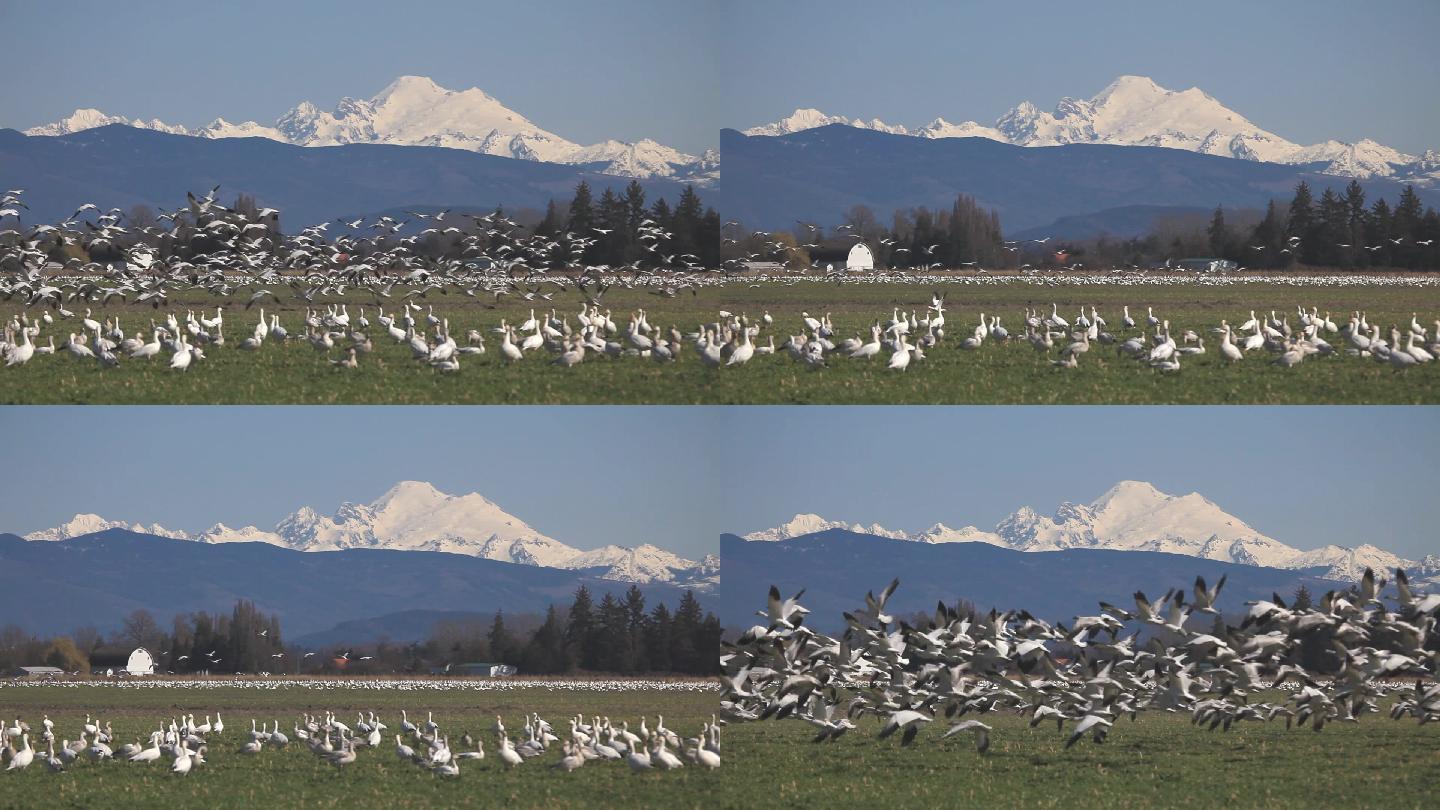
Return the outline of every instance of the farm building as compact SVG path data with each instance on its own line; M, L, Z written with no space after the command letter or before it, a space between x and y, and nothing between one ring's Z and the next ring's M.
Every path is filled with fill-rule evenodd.
M135 648L127 652L124 648L108 647L91 653L89 660L92 674L110 677L120 676L124 677L150 675L155 674L155 663L152 655L145 648Z
M57 677L66 674L62 669L50 666L21 666L11 673L13 677L36 678Z
M143 648L136 648L129 656L125 669L126 674L133 676L154 675L155 665L152 655Z
M874 271L874 257L869 247L864 242L857 242L849 251L846 262L846 271Z

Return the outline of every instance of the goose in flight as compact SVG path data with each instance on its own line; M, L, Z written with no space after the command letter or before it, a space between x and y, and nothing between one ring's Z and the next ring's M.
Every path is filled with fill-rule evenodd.
M973 732L976 737L977 752L983 754L988 750L990 739L989 734L991 727L978 720L967 720L953 725L942 735L941 739L945 739L957 734L968 732Z
M877 735L879 739L884 739L903 729L901 745L906 746L912 744L918 732L921 723L934 721L932 717L917 711L907 709L891 712L881 731Z

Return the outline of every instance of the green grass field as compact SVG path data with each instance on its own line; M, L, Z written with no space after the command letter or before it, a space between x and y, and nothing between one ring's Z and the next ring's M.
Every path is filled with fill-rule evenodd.
M0 715L11 721L18 715L38 730L43 712L56 722L57 737L75 739L87 711L113 723L119 744L141 737L183 711L221 714L227 727L223 736L211 739L206 764L185 777L170 774L168 757L156 764L76 761L65 773L53 774L39 760L23 771L0 774L0 807L449 807L453 806L518 807L704 807L722 791L722 773L691 766L679 771L634 774L624 762L593 762L569 774L548 767L560 759L559 747L508 772L497 763L491 726L497 713L504 717L513 740L523 733L523 714L538 711L563 736L574 713L607 715L618 725L623 718L635 729L640 718L664 714L665 724L683 736L694 736L718 705L716 692L602 691L556 691L529 688L515 691L428 691L417 693L353 689L315 690L286 688L269 691L230 688L195 690L37 687L0 689ZM399 731L401 707L419 724L429 709L460 751L458 739L465 730L485 740L486 759L462 761L460 777L444 780L396 758L393 735L376 750L361 749L358 761L338 772L296 741L290 729L302 713L334 712L353 727L356 710L376 711L394 734ZM293 741L284 749L267 749L254 756L238 753L253 719L279 723Z
M283 345L270 340L256 353L237 348L258 320L259 304L249 310L234 304L225 307L227 347L207 351L207 359L183 373L168 370L168 352L153 361L126 361L117 369L101 369L96 362L77 360L64 353L35 357L25 368L0 369L0 404L490 404L699 402L709 376L693 356L665 369L639 357L613 362L591 355L583 365L569 370L551 364L552 355L539 350L512 367L498 358L499 336L489 333L505 319L517 325L535 312L543 316L553 307L573 323L582 299L575 292L557 294L555 302L505 303L495 309L458 294L434 294L419 303L450 320L452 333L463 346L467 329L483 331L488 352L482 356L461 356L461 371L446 375L412 359L409 347L393 342L375 321L377 311L372 298L352 296L326 303L346 301L353 320L364 307L375 349L355 370L336 369L302 337L304 308L292 299L281 306L266 306L266 314L278 314L293 338ZM667 299L643 291L618 289L605 298L621 328L634 308L648 309L653 324L693 330L702 318L715 319L714 307L687 293ZM114 306L95 311L95 319L120 316L128 334L147 329L152 317L163 323L165 312L193 310L212 318L218 301L203 295L188 299L172 298L171 307L157 311L145 306ZM81 330L78 320L56 322L42 332L41 344L50 333L62 344L67 332ZM399 311L399 301L384 304L387 314ZM425 311L415 315L419 327L425 327ZM328 358L343 358L343 351L331 350Z
M722 369L711 389L717 402L864 404L1138 404L1423 403L1440 401L1440 367L1417 368L1414 375L1398 374L1387 366L1351 358L1315 358L1290 371L1270 364L1271 355L1255 352L1235 368L1224 367L1217 358L1218 342L1207 338L1207 355L1185 361L1181 373L1163 374L1095 345L1076 369L1054 369L1048 360L1021 339L1003 345L988 341L978 351L963 351L957 344L978 324L980 313L1000 316L1012 335L1023 334L1023 309L1057 304L1063 317L1073 320L1079 305L1096 306L1118 335L1122 305L1130 304L1132 315L1142 323L1147 304L1177 332L1190 327L1201 333L1226 318L1236 325L1249 317L1249 311L1292 313L1297 302L1317 306L1343 321L1356 308L1383 324L1409 322L1412 312L1440 312L1440 288L1320 288L1301 290L1273 285L1211 287L1150 285L1138 287L1008 284L993 286L956 286L947 289L946 340L906 372L887 371L883 357L868 362L832 357L827 368L811 372L787 358L760 358L759 368ZM727 308L753 314L768 309L776 319L777 344L790 330L799 332L799 311L830 312L839 338L868 334L869 325L877 318L888 319L896 307L923 315L933 288L914 285L800 285L731 291Z
M408 347L396 344L372 325L375 349L356 370L335 369L304 340L267 344L254 354L237 349L259 314L236 305L227 308L226 345L185 373L171 372L164 361L127 361L114 370L62 354L35 357L26 367L0 370L0 402L14 404L331 404L358 403L409 404L796 404L800 403L951 404L957 403L1090 404L1250 404L1319 403L1418 404L1440 402L1440 363L1398 372L1384 364L1348 357L1313 357L1292 370L1273 365L1263 350L1231 368L1218 360L1218 341L1207 339L1207 355L1184 359L1181 372L1164 375L1096 344L1076 369L1057 369L1021 339L966 352L958 347L983 313L998 314L1014 336L1023 333L1023 308L1058 304L1063 317L1073 319L1079 305L1096 305L1118 335L1121 305L1141 320L1150 305L1179 332L1189 328L1202 333L1225 318L1238 325L1252 310L1294 314L1295 305L1316 306L1343 324L1352 310L1365 310L1382 327L1409 322L1413 311L1428 329L1440 309L1440 287L1297 287L1258 283L1229 286L1005 283L991 286L948 285L946 340L903 374L885 369L885 355L867 362L833 356L825 369L810 371L784 355L758 356L745 367L711 369L701 364L688 340L679 362L663 365L636 356L613 360L591 354L575 369L551 365L545 352L532 353L512 367L498 360L498 339L487 331L507 317L513 324L528 317L531 304L506 302L494 310L463 296L433 294L424 303L449 320L459 342L471 327L486 332L487 355L462 357L460 372L445 375L411 359ZM723 309L756 317L770 311L777 344L800 329L800 312L831 313L839 338L868 333L869 324L899 308L923 313L933 287L919 284L749 284L739 281L665 299L639 290L614 289L605 301L621 329L633 308L646 307L653 325L690 332ZM119 315L131 334L158 314L147 307L113 306L95 317ZM566 291L536 310L556 309L575 323L578 294ZM302 333L302 310L289 301L278 311L293 336ZM213 308L215 301L172 300L171 310ZM58 322L44 331L61 341L79 322ZM352 318L362 302L373 321L374 303L351 297Z
M876 741L879 724L871 717L856 722L860 727L833 743L812 745L813 727L798 720L765 721L727 726L725 741L725 807L970 807L1083 808L1336 807L1431 808L1440 779L1440 729L1371 715L1357 724L1331 724L1318 734L1308 729L1287 730L1283 722L1239 724L1229 732L1204 730L1190 725L1188 715L1142 715L1133 724L1128 718L1117 721L1106 743L1097 745L1085 740L1068 750L1052 722L1030 730L1027 721L1010 715L990 714L978 718L994 728L988 753L978 754L971 733L939 741L947 726L941 718L923 731L911 748L902 748L898 736Z

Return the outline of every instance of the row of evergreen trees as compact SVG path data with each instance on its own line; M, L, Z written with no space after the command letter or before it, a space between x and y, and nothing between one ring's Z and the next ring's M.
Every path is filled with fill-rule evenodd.
M305 656L306 649L285 646L278 617L261 612L248 600L239 600L228 615L203 612L175 615L170 632L165 632L147 610L132 611L108 638L92 627L80 628L66 637L42 638L28 634L15 624L0 629L0 673L35 664L55 665L68 672L88 672L92 666L119 668L134 647L150 650L159 672L257 673L333 672L368 673L425 673L452 664L486 660L514 664L525 674L561 674L582 671L622 674L661 673L708 675L716 671L721 629L717 616L703 610L693 592L687 590L673 607L662 602L650 607L639 588L632 585L622 598L607 592L597 605L586 587L580 586L568 611L552 605L542 620L532 615L509 616L497 611L491 623L441 622L431 639L419 644L376 643Z
M679 266L679 257L687 254L699 258L690 260L706 268L715 268L719 263L720 217L714 209L704 206L693 186L685 186L673 208L667 200L660 198L647 207L645 190L633 179L622 194L607 187L596 201L587 182L580 182L569 205L563 209L551 199L544 216L535 229L536 234L559 237L566 233L597 240L582 253L585 263L617 265L639 262L644 267ZM670 233L671 237L658 243L641 241L642 225L647 219L652 222L649 226ZM666 256L677 257L667 265L663 260ZM656 251L646 251L646 244L656 246Z
M981 207L971 196L961 194L949 211L930 211L923 207L897 214L888 237L894 244L882 245L877 257L890 267L917 267L938 263L947 268L954 268L970 262L986 266L999 266L1006 257L1003 247L1003 234L998 213ZM909 248L901 252L897 248Z
M1440 266L1440 216L1433 207L1424 206L1412 186L1406 185L1393 207L1382 197L1367 205L1366 194L1357 181L1351 180L1342 195L1327 187L1316 201L1308 184L1301 181L1284 212L1272 199L1264 217L1250 232L1240 235L1231 232L1218 208L1207 233L1213 252L1252 267L1282 268L1297 264L1355 269L1373 267L1427 270Z
M515 638L506 626L504 614L497 612L486 639L490 659L514 663L526 674L564 674L579 670L623 674L655 672L701 675L714 674L717 670L721 627L717 616L703 611L692 591L686 591L673 611L662 602L647 610L645 596L634 584L621 599L607 592L597 605L584 585L577 589L571 606L563 618L555 605L550 607L542 624L523 642Z

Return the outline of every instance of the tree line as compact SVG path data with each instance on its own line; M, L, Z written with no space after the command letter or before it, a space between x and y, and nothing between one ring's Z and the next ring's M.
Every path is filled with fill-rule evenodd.
M692 184L683 188L674 204L662 197L649 202L644 188L633 179L620 194L607 186L597 201L587 181L579 182L568 205L551 199L543 213L529 208L507 211L502 205L487 213L491 221L477 220L478 215L451 215L430 233L405 235L400 231L375 241L354 244L354 257L363 258L383 253L402 243L419 256L437 260L473 258L475 249L498 251L507 244L514 247L529 236L547 236L567 246L573 240L595 240L577 256L584 263L616 266L633 263L645 268L681 267L680 257L690 255L694 264L713 269L720 261L720 214L705 205ZM189 235L184 241L164 238L160 217L146 204L136 204L123 215L128 231L102 248L86 249L76 243L54 242L49 259L61 263L72 258L101 261L122 261L128 248L141 243L152 247L160 259L192 258L198 250L217 250L221 246L195 230L201 218L186 210L172 213L175 230ZM230 206L231 214L211 213L205 219L224 218L240 222L256 222L259 209L253 197L241 193ZM565 270L576 255L571 250L557 250L547 269ZM282 244L279 213L266 220L275 250ZM643 226L671 234L668 239L646 242L640 239ZM498 219L507 219L519 226L512 230L494 227ZM366 229L356 234L363 238L373 237L374 231ZM397 214L397 220L411 219Z
M695 256L698 264L709 269L717 266L720 259L720 216L714 209L704 206L693 185L686 185L673 207L662 197L647 206L645 190L633 179L621 194L607 187L596 201L588 182L578 183L571 201L563 209L552 199L534 231L537 235L563 237L566 233L596 241L583 250L583 260L589 264L625 265L634 262L646 267L674 265L676 261L664 262L665 257ZM645 248L657 243L642 241L642 228L655 228L671 234L670 238L660 242L653 251Z
M1370 269L1432 270L1440 266L1440 212L1423 204L1413 186L1405 186L1393 205L1383 197L1370 201L1360 184L1353 179L1341 193L1327 186L1317 200L1308 182L1298 183L1288 204L1272 199L1264 212L1216 208L1208 218L1185 214L1161 218L1147 235L1128 239L1103 237L1071 247L1070 257L1095 267L1157 264L1168 258L1207 257L1227 259L1242 267L1279 270L1305 266L1353 270Z
M817 224L800 222L789 231L747 232L734 222L732 235L724 241L726 257L737 258L752 256L758 261L778 261L796 269L828 264L842 269L851 246L862 240L873 252L875 268L914 268L937 264L949 269L969 264L991 267L1004 266L1012 255L1006 251L998 212L984 208L972 197L961 193L949 209L931 210L925 206L895 210L889 226L882 225L871 207L857 204L846 212L843 223L829 230Z
M673 608L662 602L649 607L639 587L632 585L621 598L607 592L597 604L582 584L567 611L551 605L544 617L498 612L488 621L456 617L437 622L426 641L415 643L378 642L313 650L284 643L279 618L262 612L250 600L238 600L229 614L201 612L175 615L167 632L148 610L133 610L109 636L88 625L65 635L46 638L30 634L14 623L0 629L0 676L24 666L55 666L69 673L123 667L132 649L143 646L154 658L158 673L400 673L423 674L457 664L481 661L513 664L524 674L566 674L580 671L617 674L662 673L708 675L716 672L721 631L718 617L704 610L692 591L686 591Z
M662 602L649 609L640 589L633 584L621 598L607 592L597 604L586 586L578 587L571 605L564 615L552 604L541 623L524 638L509 625L503 613L497 611L480 647L480 639L470 638L471 649L451 648L465 660L489 660L516 664L522 672L533 674L565 674L580 671L624 674L661 673L708 675L716 673L721 629L717 616L703 610L692 592L687 590L673 609Z
M122 668L132 650L143 646L153 657L157 671L174 673L288 671L282 656L286 653L277 616L264 614L250 600L238 599L229 614L201 612L175 615L168 633L148 610L138 609L123 617L119 627L107 636L93 626L80 627L70 634L46 638L26 633L23 628L12 624L0 629L0 673L6 673L22 666L55 666L67 672L87 673L93 668Z

